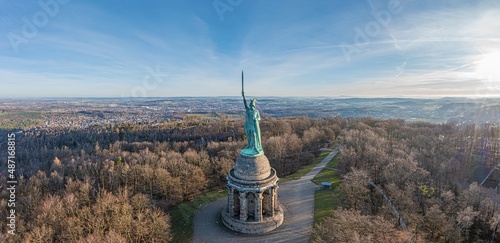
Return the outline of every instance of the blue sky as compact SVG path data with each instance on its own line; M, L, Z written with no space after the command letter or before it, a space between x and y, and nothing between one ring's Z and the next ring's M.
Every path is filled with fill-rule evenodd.
M240 71L245 70L245 91L248 96L421 97L462 96L475 97L500 96L500 1L496 0L375 0L357 1L323 0L265 1L261 0L155 1L100 1L60 0L18 1L0 0L0 97L131 97L206 96L240 96Z

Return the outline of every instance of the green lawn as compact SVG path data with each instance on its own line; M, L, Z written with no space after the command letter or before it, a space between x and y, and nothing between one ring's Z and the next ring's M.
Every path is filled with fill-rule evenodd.
M315 225L323 219L332 214L333 210L337 208L339 204L339 197L338 193L337 188L341 182L340 176L339 172L326 168L325 168L312 180L315 184L319 185L323 182L331 182L333 186L329 189L316 190L315 195L315 204L314 219ZM340 155L336 155L326 166L329 167L336 168L337 163Z
M334 209L334 194L332 190L317 190L315 193L315 202L314 219L315 225L321 221L324 218L330 215Z
M222 192L214 191L199 195L191 202L190 201L186 201L174 207L170 212L173 236L174 236L172 242L192 242L193 230L193 219L196 211L204 205L219 198L227 196L227 190L223 190Z
M319 185L323 182L331 182L332 186L337 183L340 182L340 177L337 171L329 169L330 168L324 168L323 170L318 173L312 181L316 184ZM339 157L339 153L325 166L328 167L336 168Z

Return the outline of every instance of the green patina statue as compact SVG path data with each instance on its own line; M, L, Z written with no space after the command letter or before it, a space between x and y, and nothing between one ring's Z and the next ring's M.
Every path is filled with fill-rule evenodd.
M259 122L261 118L259 112L256 108L256 99L251 99L249 107L247 101L244 95L244 87L243 70L242 72L242 95L246 111L245 114L245 118L246 118L244 126L245 133L248 141L248 145L241 151L241 155L253 157L258 156L264 154L261 143L261 136Z

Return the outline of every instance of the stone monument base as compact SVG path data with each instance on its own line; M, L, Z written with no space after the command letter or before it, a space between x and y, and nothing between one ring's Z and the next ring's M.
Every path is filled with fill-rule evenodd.
M259 234L271 231L277 228L282 224L284 217L284 213L282 208L278 201L278 178L274 169L270 167L267 156L263 155L251 156L240 155L237 159L234 168L230 170L227 177L228 199L226 206L221 213L223 222L226 227L235 231L248 234Z
M222 221L226 227L234 231L235 231L247 234L260 234L269 232L279 227L283 223L284 217L283 209L280 205L278 210L275 211L274 217L266 218L260 221L242 221L238 218L228 215L227 210L223 210L221 214L222 218Z

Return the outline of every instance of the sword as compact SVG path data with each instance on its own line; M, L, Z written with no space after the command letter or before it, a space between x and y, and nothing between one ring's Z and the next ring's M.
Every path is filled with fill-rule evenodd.
M242 80L242 96L244 96L244 75L242 70L242 78L241 76Z

